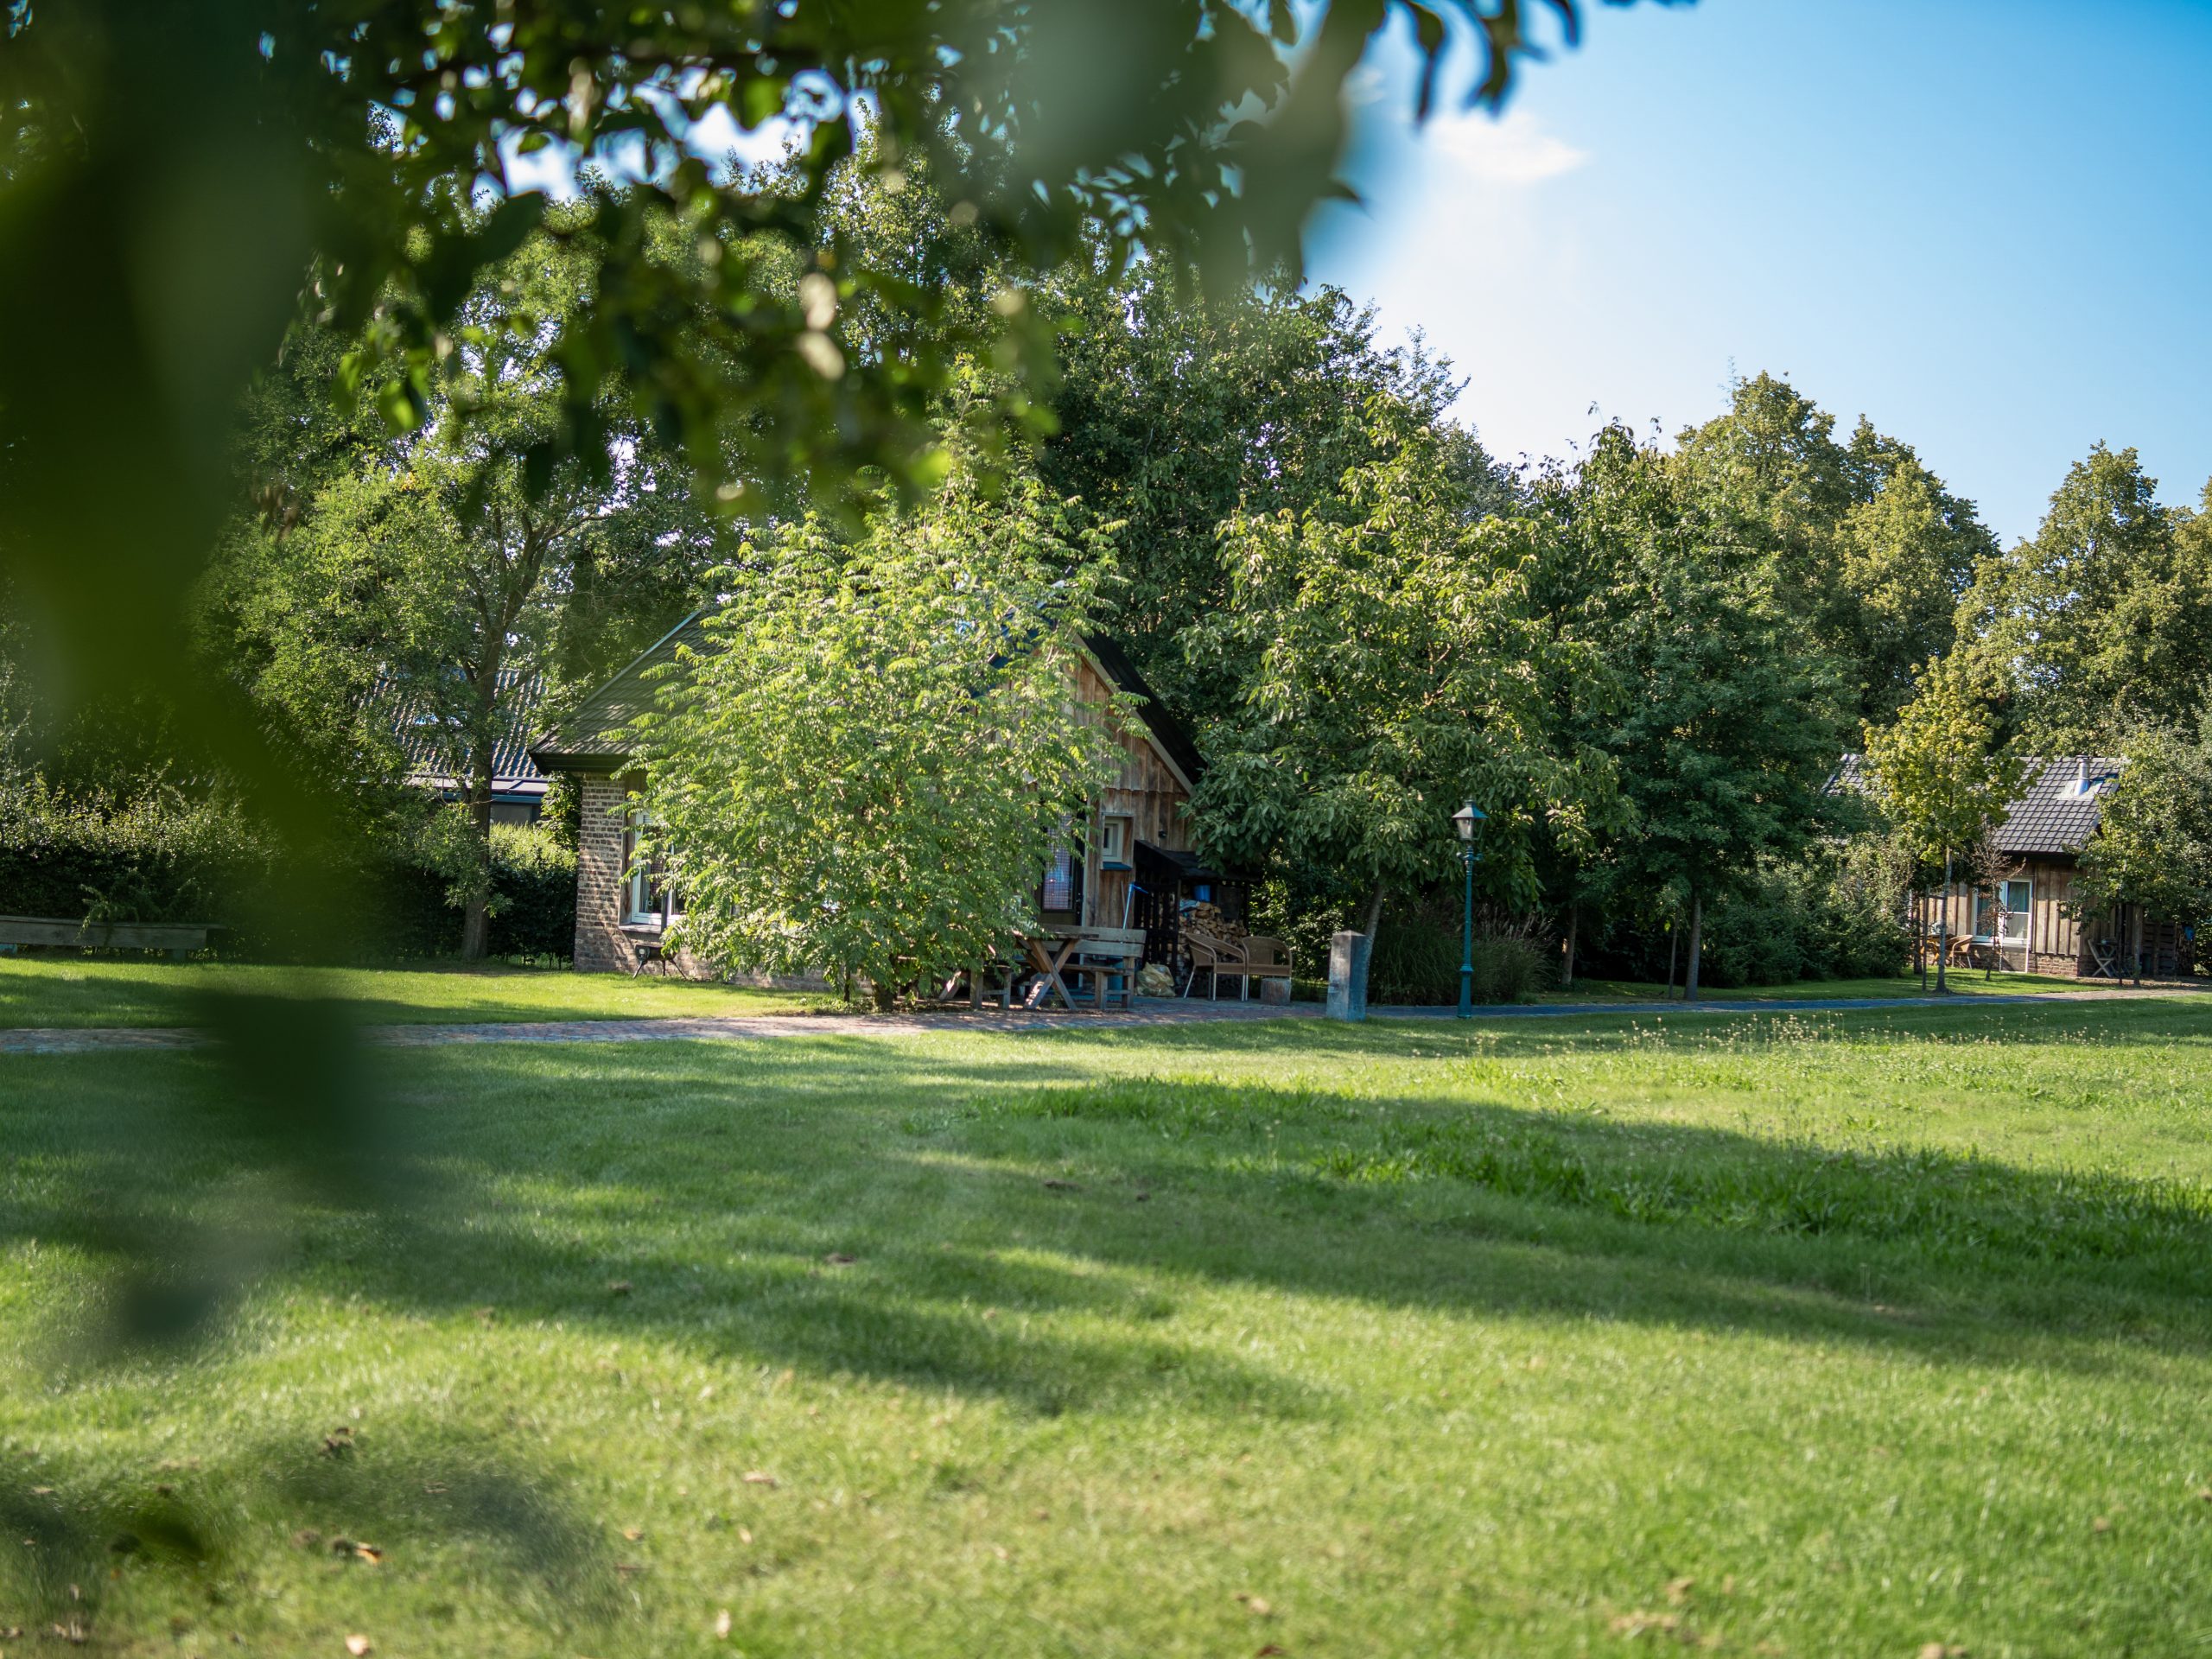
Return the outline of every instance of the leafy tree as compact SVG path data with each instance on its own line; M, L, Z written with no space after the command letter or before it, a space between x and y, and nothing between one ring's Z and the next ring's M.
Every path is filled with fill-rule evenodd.
M1911 670L1952 644L1955 608L1978 559L1994 552L1995 543L1970 503L1952 496L1906 444L1880 434L1863 417L1847 442L1835 440L1834 418L1786 381L1764 373L1735 385L1729 413L1682 435L1682 461L1738 518L1741 535L1764 556L1768 580L1779 601L1839 665L1853 715L1884 721L1911 695Z
M1961 607L1960 631L1971 637L1985 672L2009 677L2018 687L2013 723L2037 746L2053 751L2107 747L2143 723L2193 727L2212 690L2212 538L2198 523L2163 506L2133 448L2113 451L2101 443L2066 475L2036 536L1982 563Z
M613 654L683 609L715 560L715 520L691 496L691 472L614 405L607 423L620 436L617 460L604 467L572 456L531 477L531 454L558 420L559 377L546 343L580 302L583 264L557 241L537 238L510 258L463 305L457 343L439 376L435 421L412 435L320 434L279 387L268 392L269 415L249 429L249 463L265 469L259 517L238 527L207 590L209 643L302 756L333 780L392 780L405 769L394 721L404 713L438 772L460 781L466 826L437 826L429 838L463 911L462 955L480 957L488 942L494 747L520 718L517 699L536 681L598 677ZM309 334L305 356L328 358L327 344Z
M1770 563L1695 460L1671 461L1616 426L1604 431L1555 510L1565 514L1567 560L1586 594L1568 623L1573 635L1602 645L1605 665L1621 693L1602 728L1632 817L1595 860L1598 889L1617 903L1648 894L1688 915L1686 995L1694 998L1700 982L1705 905L1755 881L1763 860L1790 857L1820 830L1825 817L1821 791L1840 748L1840 721L1834 670L1775 587Z
M675 936L706 958L734 968L866 979L879 1007L891 1007L900 988L974 968L1038 925L1035 888L1055 838L1112 778L1121 752L1107 729L1134 714L1077 703L1067 678L1110 569L1106 542L1030 482L994 504L964 475L918 512L882 512L857 542L841 543L813 516L741 552L701 652L687 652L638 727L647 783L640 810L684 903Z
M1338 508L1234 516L1220 532L1231 599L1198 634L1199 647L1251 662L1238 708L1208 729L1211 766L1192 804L1206 847L1230 862L1322 873L1366 899L1365 931L1374 934L1389 893L1427 887L1452 869L1457 854L1449 815L1470 795L1490 814L1481 874L1491 897L1525 908L1536 898L1535 847L1540 831L1581 841L1613 810L1613 768L1594 748L1562 742L1552 720L1554 694L1580 695L1592 670L1587 652L1554 637L1533 602L1530 552L1520 521L1471 518L1447 439L1405 406L1378 397L1369 415L1381 460L1352 469Z
M402 429L424 423L471 284L542 224L545 203L516 159L548 154L626 171L635 188L600 199L590 245L598 277L554 343L565 394L536 452L544 461L604 449L606 389L618 376L633 416L681 440L710 481L745 492L783 478L836 485L873 466L918 489L939 474L927 404L957 372L957 353L866 358L839 344L838 315L868 305L933 320L948 300L939 273L870 268L830 238L820 213L825 179L873 132L872 167L887 180L920 157L960 215L1021 269L1051 269L1102 229L1118 249L1203 266L1224 287L1297 257L1300 223L1332 181L1349 133L1343 86L1372 44L1402 16L1417 24L1426 113L1451 45L1475 47L1470 99L1496 106L1513 80L1537 10L1575 26L1579 7L1335 0L1312 9L1224 0L1144 0L1127 5L957 3L554 9L423 0L334 9L241 0L125 13L92 0L54 0L0 12L0 315L38 319L0 359L1 543L45 592L63 653L134 665L157 684L181 662L184 602L226 510L223 432L246 379L272 359L302 299L352 338L346 377ZM699 156L701 124L714 116L750 132L787 123L800 186ZM1041 364L1052 340L1032 314L985 311L966 355ZM821 282L793 294L755 251L765 239L812 264ZM715 253L674 264L656 244L669 231Z
M1853 504L1838 527L1840 602L1829 620L1829 637L1838 654L1857 677L1856 713L1862 720L1885 721L1912 695L1914 669L1949 649L1955 637L1955 613L1977 556L1994 544L1986 530L1973 518L1971 505L1958 504L1907 450L1894 456L1873 494Z
M1947 906L1952 885L1953 859L1979 844L2020 794L2023 763L2012 746L1999 741L1999 726L1966 659L1956 655L1931 661L1916 678L1917 694L1889 728L1869 734L1866 758L1878 799L1908 848L1922 863L1941 862ZM1937 959L1937 988L1944 989L1948 937Z
M1065 383L1052 407L1058 431L1040 448L1038 467L1050 486L1120 522L1116 632L1148 681L1179 715L1194 723L1234 702L1246 663L1187 652L1183 634L1230 601L1232 581L1218 550L1217 527L1235 514L1344 512L1342 481L1350 469L1378 460L1368 406L1378 394L1397 400L1446 443L1470 512L1495 511L1510 503L1510 486L1472 435L1444 419L1461 383L1420 347L1387 350L1375 340L1375 316L1331 287L1306 292L1287 283L1210 297L1154 260L1119 274L1101 265L1053 281L1038 302L1065 320Z
M2193 927L2212 921L2212 728L2191 740L2171 728L2152 728L2137 733L2126 744L2127 765L2101 799L2098 832L2082 849L2075 882L2075 906L2084 918L2109 912L2125 903Z

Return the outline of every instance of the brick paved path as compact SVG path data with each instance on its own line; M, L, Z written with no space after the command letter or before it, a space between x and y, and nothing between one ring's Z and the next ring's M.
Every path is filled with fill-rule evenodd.
M378 1026L366 1028L367 1039L378 1046L404 1047L531 1043L619 1043L680 1040L747 1040L819 1035L891 1036L952 1031L997 1033L1141 1028L1321 1017L1319 1004L1214 1003L1140 998L1135 1009L1102 1013L1089 1011L944 1012L904 1015L781 1015ZM1955 1009L2009 1005L2195 995L2177 988L2112 988L2073 992L1930 997L1703 1001L1698 1003L1627 1001L1492 1006L1474 1010L1481 1020L1557 1018L1593 1014L1777 1014L1942 1007ZM113 1027L0 1030L0 1055L188 1050L206 1045L207 1033L188 1028ZM1440 1020L1455 1016L1452 1007L1393 1007L1374 1013L1376 1020Z

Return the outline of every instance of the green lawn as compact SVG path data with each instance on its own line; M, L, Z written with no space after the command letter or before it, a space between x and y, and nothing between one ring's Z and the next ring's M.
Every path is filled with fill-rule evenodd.
M753 990L671 979L509 966L314 969L288 967L99 957L0 957L0 1027L184 1027L203 1019L202 1000L210 991L348 998L372 1024L696 1016L791 1011L823 1001L820 995Z
M1747 988L1702 988L1702 997L1716 1001L1836 999L1916 997L1933 994L1933 975L1925 991L1916 973L1856 979L1797 982L1785 985ZM1980 969L1953 971L1945 976L1948 993L1973 995L2035 994L2112 988L2112 982L2086 982L2069 977L2000 972L1986 976ZM1650 982L1583 979L1567 988L1547 992L1540 1000L1548 1002L1593 1002L1614 1000L1664 1000L1669 995L1663 982Z
M2212 1626L2212 1001L2181 1000L1739 1016L1629 1014L1493 1026L1299 1024L887 1039L828 1030L758 1044L386 1051L373 1072L400 1114L411 1204L366 1209L329 1141L294 1220L250 1165L251 1128L213 1115L224 1076L207 1052L0 1059L0 1626L81 1625L94 1653L334 1655L358 1632L382 1656L1308 1656L1718 1653L1907 1656L1948 1643L1979 1658L2199 1652ZM210 1349L99 1363L100 1267L118 1241L227 1217L202 1243L265 1268Z

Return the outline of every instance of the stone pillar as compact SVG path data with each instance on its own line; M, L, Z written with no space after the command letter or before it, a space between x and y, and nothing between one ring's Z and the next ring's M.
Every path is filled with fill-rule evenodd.
M1368 935L1347 931L1332 934L1325 1010L1328 1018L1348 1021L1363 1020L1366 1016L1367 988L1371 939Z

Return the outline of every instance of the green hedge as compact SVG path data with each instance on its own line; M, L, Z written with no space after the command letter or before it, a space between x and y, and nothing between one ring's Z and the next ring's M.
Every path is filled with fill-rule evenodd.
M448 901L448 880L413 860L373 850L322 861L317 878L357 885L365 899L353 936L340 940L300 937L257 899L278 885L271 849L234 814L213 804L157 797L124 805L70 802L34 786L0 800L0 913L93 920L213 922L225 927L219 947L226 954L283 959L410 960L458 955L462 913ZM493 826L494 904L489 944L493 956L566 959L572 952L575 925L575 855L536 827Z

